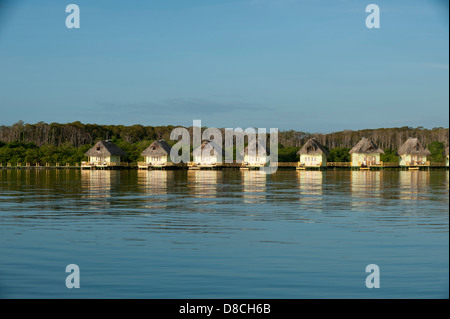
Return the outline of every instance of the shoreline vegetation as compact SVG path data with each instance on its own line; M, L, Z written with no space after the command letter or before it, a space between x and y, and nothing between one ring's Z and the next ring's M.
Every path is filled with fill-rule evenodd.
M6 164L27 163L34 165L38 163L43 166L47 163L66 165L75 165L87 159L85 154L97 141L109 139L128 154L122 159L126 163L133 165L142 160L141 153L155 140L165 139L172 147L177 141L170 141L170 132L178 126L151 126L135 125L131 126L86 124L76 122L64 124L54 123L49 124L42 122L34 124L26 124L21 121L10 126L0 126L0 163ZM353 131L347 130L325 134L296 131L280 131L278 135L279 142L278 157L279 162L295 162L299 160L298 150L311 138L317 139L329 152L327 162L350 162L350 149L363 137L370 137L384 152L381 156L381 161L388 163L398 163L399 159L397 152L398 148L410 137L418 137L431 153L429 157L431 162L438 163L445 162L444 150L449 144L449 129L440 127L431 129L406 127L390 128L369 129ZM192 127L188 127L189 131L192 137Z

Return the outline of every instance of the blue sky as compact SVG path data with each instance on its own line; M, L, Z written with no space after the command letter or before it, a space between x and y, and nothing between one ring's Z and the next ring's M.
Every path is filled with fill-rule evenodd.
M339 130L405 126L449 127L449 34L448 5L446 1L420 0L401 1L323 0L169 0L136 1L73 0L66 2L58 0L19 1L1 1L0 11L0 125L10 125L20 120L32 124L40 121L66 123L75 121L103 124L181 125L190 126L194 119L200 119L205 127L263 127L326 133ZM70 3L78 4L81 12L81 29L67 29L65 6ZM376 3L381 10L381 29L367 29L365 6Z

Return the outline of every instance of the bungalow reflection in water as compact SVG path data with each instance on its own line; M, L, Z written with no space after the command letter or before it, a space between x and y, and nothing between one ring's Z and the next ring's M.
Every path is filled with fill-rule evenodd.
M82 197L91 199L91 203L94 208L100 208L104 205L110 205L109 198L111 197L111 193L112 185L118 185L120 182L120 178L119 174L112 174L112 171L108 170L81 170L81 187L83 195Z
M167 194L168 182L173 180L173 171L157 170L138 170L137 173L137 182L140 190L149 195L154 194Z
M383 175L383 171L351 171L351 189L352 207L356 210L361 210L361 206L367 206L368 211L373 202L374 207L378 207L380 201L375 201L374 198L378 198L382 196L381 190Z
M323 195L323 186L322 188L324 176L325 173L321 171L297 171L297 176L299 188L302 194L317 195Z
M267 175L257 170L249 170L245 171L241 171L242 189L243 193L241 194L244 199L244 203L255 203L260 202L266 199L266 191Z
M299 194L299 199L300 203L304 205L308 205L308 210L311 211L322 210L324 203L322 199L323 193L323 186L324 172L320 171L305 171L297 171L297 175Z
M215 197L217 193L218 182L223 178L223 171L211 170L189 170L187 173L187 184L190 191L196 197L202 198L205 197Z
M144 208L159 209L167 207L168 199L167 193L168 187L172 187L171 181L173 180L174 171L158 170L138 170L137 174L137 178L138 188L145 194L146 198L141 200L140 202L144 202L143 206Z
M407 200L416 199L429 199L429 194L430 172L428 171L399 171L399 181L398 190L400 199L409 199Z

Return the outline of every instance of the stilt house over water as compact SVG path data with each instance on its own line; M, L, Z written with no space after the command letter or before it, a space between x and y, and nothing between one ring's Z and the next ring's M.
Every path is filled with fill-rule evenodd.
M119 166L122 161L122 157L127 155L125 152L112 142L108 140L103 140L96 143L92 148L88 150L85 154L88 158L88 165L107 166Z
M162 165L166 165L171 162L170 154L171 146L164 140L159 140L154 142L141 153L145 160L145 164L150 165L155 165L159 166Z
M206 140L193 151L193 163L197 165L204 166L216 165L223 162L224 152L223 148L221 146L210 140Z
M349 152L351 155L351 167L364 167L377 166L381 165L380 154L384 154L384 151L377 146L370 138L362 138Z
M309 139L297 153L300 155L299 166L310 167L327 167L327 156L329 153L316 139L312 138L313 139Z
M428 165L427 158L431 153L427 148L423 146L417 138L409 138L399 149L398 151L400 166L419 166Z
M267 147L263 146L260 140L261 139L256 139L254 143L249 143L249 145L245 148L241 154L244 156L244 166L254 167L261 166L265 166L267 163Z

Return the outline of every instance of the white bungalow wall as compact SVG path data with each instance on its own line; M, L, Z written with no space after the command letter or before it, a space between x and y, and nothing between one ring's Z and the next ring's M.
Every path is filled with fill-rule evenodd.
M417 155L405 154L399 156L400 166L407 166L417 164L425 164L427 161L427 156L425 155Z
M326 154L311 155L305 154L301 154L300 157L300 163L301 165L310 166L326 166L327 164Z
M218 159L217 156L211 155L206 155L204 156L194 156L194 163L202 165L212 165L218 163Z
M244 162L249 164L252 165L265 165L267 162L267 156L264 155L264 156L244 155Z
M376 165L380 164L380 154L361 154L353 153L351 157L352 164L351 165L355 167L363 165Z
M160 165L165 164L171 161L170 158L170 156L166 155L162 155L160 156L147 156L146 155L145 160L147 164Z
M120 164L121 160L121 157L119 156L109 156L105 157L89 157L89 162L92 163L96 163L100 164L107 163L113 163Z

